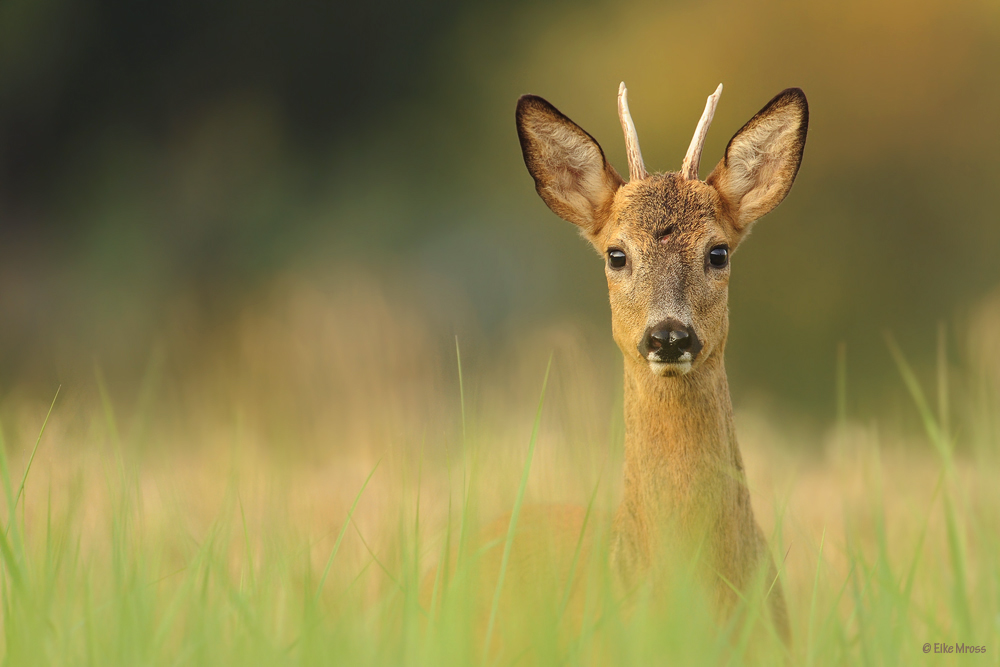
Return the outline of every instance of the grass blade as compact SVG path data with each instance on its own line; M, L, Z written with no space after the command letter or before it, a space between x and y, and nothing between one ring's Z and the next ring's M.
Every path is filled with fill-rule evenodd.
M491 607L490 615L483 647L483 656L482 663L486 663L492 635L494 628L506 571L510 556L518 518L525 493L538 434L548 379L552 361L550 356L543 381L542 389L537 408L526 459L523 469L520 483L512 512L505 542L499 575Z
M566 611L572 590L572 586L576 571L587 527L600 484L600 479L598 479L587 505L579 536L576 544L567 579L567 583L562 602L560 604L558 617L562 618Z
M811 596L807 628L807 637L806 642L807 658L806 665L811 665L815 663L816 653L814 644L816 611L820 577L825 541L825 536L826 530L824 529L821 538L817 560L817 564L813 584L813 588Z
M59 385L44 420L29 458L11 510L12 518L22 494L36 453L57 399L61 390L61 385ZM5 530L5 535L7 535L11 524L9 523Z
M380 458L367 477L361 488L357 493L347 517L342 527L325 567L324 571L313 598L318 600L321 593L335 557L340 547L342 540L351 521L353 514L362 495L370 480L379 466L381 460Z
M949 444L946 440L937 419L927 400L916 376L897 344L890 334L886 333L885 336L887 344L906 387L917 408L931 442L940 455L945 466L950 472L952 468L951 452Z

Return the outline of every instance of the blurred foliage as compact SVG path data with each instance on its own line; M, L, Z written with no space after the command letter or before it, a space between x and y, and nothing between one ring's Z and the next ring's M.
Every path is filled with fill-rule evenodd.
M625 78L647 165L663 170L677 169L706 96L720 80L727 86L706 147L705 173L735 131L777 91L792 85L804 88L812 105L810 135L797 184L784 204L764 220L734 260L728 364L736 394L765 396L823 417L833 414L835 348L845 341L854 411L893 399L886 388L897 385L881 332L889 329L919 366L932 367L938 322L947 322L958 357L966 347L967 324L1000 281L1000 234L992 195L1000 173L1000 90L991 84L1000 60L1000 6L989 1L702 2L401 3L157 3L8 0L0 5L0 395L31 380L45 387L91 373L95 356L115 383L135 382L158 344L194 367L232 330L277 277L292 273L348 293L360 285L401 301L426 322L401 322L390 331L367 331L369 338L406 349L408 328L434 331L445 348L456 331L484 351L515 345L528 328L561 324L600 358L614 356L601 268L592 251L538 201L523 166L513 128L513 101L525 91L543 95L595 136L621 171L625 156L615 110L616 85Z

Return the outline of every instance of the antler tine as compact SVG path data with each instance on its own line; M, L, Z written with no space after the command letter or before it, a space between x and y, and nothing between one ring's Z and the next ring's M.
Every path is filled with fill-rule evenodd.
M713 118L723 87L721 82L715 92L708 97L703 115L699 121L683 162L680 173L682 177L688 180L699 180L699 168L701 156L708 130Z
M630 182L645 179L647 175L644 165L635 128L629 111L627 99L627 90L623 81L619 87L618 100L618 111L624 134L628 159Z

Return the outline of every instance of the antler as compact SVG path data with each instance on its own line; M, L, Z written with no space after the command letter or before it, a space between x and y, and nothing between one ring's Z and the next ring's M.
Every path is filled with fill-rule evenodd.
M624 133L629 167L630 181L635 181L645 179L647 175L639 146L636 130L629 111L627 99L627 90L623 81L619 87L618 100L618 111Z
M708 130L713 118L723 87L721 82L715 92L708 97L705 109L696 129L683 162L680 173L682 177L688 180L698 180L698 176L701 155Z

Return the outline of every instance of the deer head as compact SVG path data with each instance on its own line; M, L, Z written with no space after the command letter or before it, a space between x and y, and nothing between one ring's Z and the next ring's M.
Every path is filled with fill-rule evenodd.
M684 375L723 351L728 331L729 258L757 220L778 205L792 187L802 156L808 127L808 105L802 90L793 87L778 94L732 137L722 159L704 182L698 179L700 155L722 86L710 97L679 172L647 175L627 103L627 93L623 83L619 91L619 113L625 135L630 175L628 184L607 161L598 142L544 99L528 94L518 100L516 119L524 159L540 196L554 213L576 225L604 259L611 304L614 337L629 366L647 366L656 376Z

